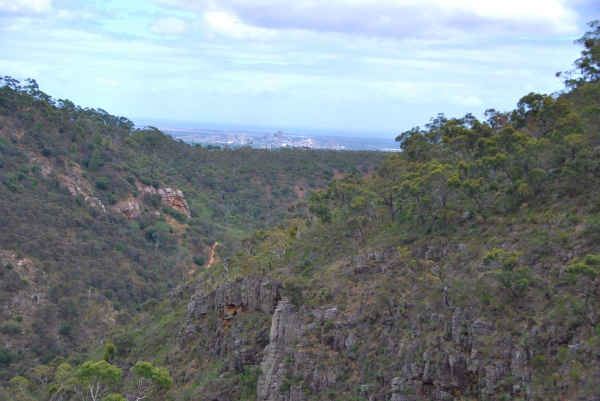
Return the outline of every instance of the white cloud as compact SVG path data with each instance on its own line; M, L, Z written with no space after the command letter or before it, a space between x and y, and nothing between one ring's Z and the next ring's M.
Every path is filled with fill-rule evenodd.
M40 13L51 9L51 0L0 0L0 15L6 15L4 14L15 15L24 15L32 13Z
M102 77L103 78L98 78L96 82L101 85L106 86L118 86L119 84L118 80L112 80Z
M168 18L163 18L157 19L151 26L150 24L149 30L154 33L159 34L177 35L182 33L186 31L186 23L182 20L173 16Z
M57 14L58 18L63 19L90 19L96 16L94 14L90 12L77 10L76 11L66 10L59 10Z
M578 15L570 6L567 0L508 0L500 1L464 0L430 0L425 2L418 0L290 0L283 2L276 0L154 0L160 3L179 6L205 15L205 19L234 30L233 37L246 37L250 27L277 30L301 29L322 32L338 32L352 34L401 38L447 38L466 33L501 35L563 35L578 32L577 21Z
M451 98L452 102L458 105L463 106L472 106L472 107L481 105L483 102L483 100L477 96L469 95L458 95Z
M239 40L264 40L273 39L277 34L273 31L268 29L252 27L243 23L238 19L231 15L225 12L220 12L215 11L204 14L204 20L207 24L210 31Z

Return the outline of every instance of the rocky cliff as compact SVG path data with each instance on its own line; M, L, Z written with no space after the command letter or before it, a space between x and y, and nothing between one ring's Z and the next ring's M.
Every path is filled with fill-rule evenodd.
M190 218L190 214L189 207L183 195L182 191L170 188L164 188L156 189L152 187L146 186L139 186L138 190L143 193L156 194L160 195L162 200L162 204L169 206L179 211L184 213Z
M550 358L559 361L561 375L552 378L561 390L562 398L567 399L578 393L584 399L597 399L592 397L586 398L584 388L570 382L574 366L582 363L598 367L600 356L596 351L577 338L576 333L554 326L545 327L533 325L525 331L517 333L496 330L494 324L481 318L476 307L465 311L460 308L412 317L410 323L400 316L383 316L373 318L379 313L370 308L352 312L338 308L303 308L298 312L289 303L280 301L273 317L269 341L262 361L257 390L258 399L266 401L299 401L326 398L328 394L338 394L347 399L358 395L359 399L400 401L477 399L481 400L520 399L530 400L545 399L544 392L532 388L543 379L543 373L536 367L543 360ZM593 376L577 378L581 385L600 381L600 374L597 370Z
M401 252L388 250L361 254L343 263L339 275L361 283L345 293L336 294L327 305L297 307L281 297L279 284L271 279L250 278L232 280L210 291L205 283L177 290L172 297L189 296L186 324L179 336L182 348L200 340L208 355L229 360L229 371L242 372L246 365L260 365L261 370L256 391L257 399L263 401L303 401L329 399L400 401L435 400L445 401L466 399L493 400L513 399L530 400L550 399L546 387L559 389L554 398L595 400L588 384L600 382L600 354L585 340L588 328L538 322L532 317L521 319L506 318L520 312L505 311L493 316L475 300L470 307L447 306L427 304L422 309L415 304L397 308L390 307L368 289L368 282L410 274L400 260ZM270 317L270 331L255 326L250 334L243 319L256 314ZM224 390L220 393L203 394L204 399L237 400L235 391ZM363 301L351 302L351 292L365 294ZM429 250L414 249L411 254L433 255ZM548 364L560 374L549 374ZM587 371L588 375L578 375L578 371Z
M139 217L141 213L138 202L134 200L130 200L128 201L120 201L113 205L113 210L124 215L129 221L135 220Z
M171 303L188 297L186 317L178 337L179 346L185 354L188 350L196 349L206 360L215 359L225 360L226 371L238 373L243 372L245 366L258 365L262 358L263 349L268 342L268 325L280 298L280 284L274 280L248 277L243 279L235 279L211 289L205 282L199 283L195 287L190 285L178 288L170 295ZM222 392L212 389L205 389L204 399L229 399L236 390L231 388Z

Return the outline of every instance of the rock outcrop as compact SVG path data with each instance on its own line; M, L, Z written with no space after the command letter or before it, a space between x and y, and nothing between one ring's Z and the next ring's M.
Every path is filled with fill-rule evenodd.
M197 287L188 304L187 313L188 320L193 320L204 317L210 311L218 311L221 319L228 320L238 314L235 312L260 312L264 314L273 314L280 299L280 285L275 281L268 279L246 278L242 280L235 280L227 282L220 286L213 292L206 294L202 287Z
M225 357L229 358L229 371L242 372L245 365L258 365L262 356L262 351L268 342L267 330L248 339L246 325L250 319L262 316L268 321L275 310L277 303L281 298L280 293L280 284L274 280L254 278L247 278L240 280L234 280L227 282L211 291L206 291L205 285L199 284L195 289L187 286L171 293L171 300L183 298L185 293L193 292L187 304L187 317L179 336L179 343L181 347L191 346L198 341L202 341L208 357L216 358Z
M129 221L135 220L139 217L141 213L139 207L139 203L136 201L121 201L112 206L114 210L125 215Z
M85 201L90 203L91 207L97 207L101 208L106 213L106 209L100 199L92 195L93 192L88 182L82 176L79 168L73 168L68 171L68 176L61 175L59 177L66 185L70 193L74 196L83 196Z
M358 326L358 314L344 314L336 307L302 308L298 313L288 301L280 301L273 316L269 339L261 365L261 374L258 380L257 391L258 399L262 401L303 401L321 396L330 390L336 389L337 394L349 397L356 383L348 383L348 374L358 374L349 370L350 364L356 368L356 362L348 358L349 353L355 354L359 339L356 330ZM368 386L364 386L365 393Z
M139 186L138 190L143 193L156 194L160 195L162 199L162 204L169 206L179 211L184 213L190 218L190 213L188 204L185 200L183 193L179 190L168 188L160 189L156 189L152 187L146 186Z
M578 336L578 331L565 327L539 326L532 320L529 326L512 327L479 308L477 304L460 307L436 307L426 304L399 304L395 308L376 300L377 293L366 291L361 301L353 303L348 295L330 298L329 305L297 307L279 295L279 283L265 278L248 278L229 281L213 290L206 281L173 293L172 298L184 299L184 292L190 294L186 319L179 336L180 347L199 350L204 358L217 358L226 362L220 372L245 372L244 367L260 365L260 374L257 381L257 401L303 401L327 399L351 399L375 401L401 401L483 399L495 401L503 399L542 400L548 391L536 385L542 380L540 367L549 361L559 364L564 380L557 376L552 378L558 399L571 399L575 393L583 394L570 378L577 366L600 366L600 354ZM408 271L402 264L400 254L395 251L380 251L358 256L341 264L344 279L372 279L375 274L405 277ZM224 386L216 392L204 395L206 399L236 399L236 392ZM600 370L579 380L588 383L600 381Z
M517 343L506 333L498 333L493 324L475 317L475 309L465 310L458 308L446 314L432 313L406 325L399 316L373 320L374 309L367 307L353 313L345 313L341 308L302 308L298 313L288 302L280 301L273 316L268 345L265 349L257 389L258 401L303 401L311 399L325 399L329 391L343 397L352 395L368 400L416 401L425 400L448 401L462 399L513 399L532 400L540 398L532 392L534 372L533 355L557 355L559 344L569 351L568 356L579 355L579 360L586 359L587 363L598 364L600 356L583 342L555 332L556 328L534 328L532 332L554 340L528 344ZM562 394L566 397L570 389L565 382ZM572 361L565 365L565 376L569 371Z

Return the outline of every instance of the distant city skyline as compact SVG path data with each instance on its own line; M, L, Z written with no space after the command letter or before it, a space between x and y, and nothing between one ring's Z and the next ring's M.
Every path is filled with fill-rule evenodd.
M394 136L415 126L422 126L439 112L455 118L471 112L479 118L486 109L512 110L519 98L530 92L551 93L563 87L555 72L569 70L582 49L572 43L587 30L586 22L600 18L600 3L596 0L506 0L501 2L474 0L291 0L287 1L205 0L0 0L0 74L22 79L35 78L43 91L57 98L69 99L82 107L101 108L113 114L126 116L138 124L145 119L210 122L216 124L363 133L375 136Z
M369 137L394 140L399 133L391 132L380 132L372 130L366 130L360 131L349 129L321 129L318 127L311 128L297 127L285 125L271 126L263 126L247 124L239 124L216 122L188 121L164 120L140 117L136 118L132 118L132 120L138 127L149 126L154 126L161 129L186 129L209 130L245 132L257 132L275 134L280 130L286 133L297 135L330 136L343 136L364 138Z
M399 144L395 142L394 138L378 138L366 136L333 135L323 132L310 134L286 133L281 130L274 132L265 132L254 130L242 130L238 131L230 130L217 130L188 128L156 127L174 138L190 144L198 144L204 146L212 145L221 147L225 146L232 147L249 146L255 148L268 149L293 148L297 147L314 149L347 150L366 150L392 152L399 151Z

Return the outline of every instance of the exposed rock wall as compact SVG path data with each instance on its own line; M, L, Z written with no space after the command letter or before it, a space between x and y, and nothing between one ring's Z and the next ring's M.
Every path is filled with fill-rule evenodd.
M543 326L532 321L526 326L511 328L500 320L494 321L474 301L472 306L443 308L430 306L417 310L409 306L393 309L376 302L330 304L326 306L296 307L280 296L278 282L263 278L247 278L228 282L208 292L206 283L188 288L187 318L179 339L182 348L202 345L206 356L228 361L228 371L243 372L246 365L261 365L257 386L257 399L261 401L304 401L328 399L344 399L378 401L457 400L465 399L493 401L507 399L521 400L566 399L596 400L583 383L600 383L600 371L572 381L578 366L600 367L600 354L579 338L585 327ZM366 281L375 274L386 274L393 270L402 268L397 251L382 251L359 256L343 265L341 274ZM545 378L538 359L560 364L560 377ZM221 389L219 393L204 394L200 399L237 399L234 390ZM244 317L263 316L260 327L242 323ZM539 383L543 380L552 380L555 394L549 394Z
M224 320L231 317L230 309L238 309L245 312L261 312L265 314L273 314L280 298L280 284L270 279L246 278L241 280L236 280L227 282L220 286L214 291L206 294L202 287L197 287L188 304L188 319L198 319L210 311L221 311Z
M83 196L85 201L89 201L92 207L100 207L105 213L106 209L102 203L101 200L91 195L93 192L88 182L82 177L81 172L78 168L73 168L68 171L68 176L61 175L59 177L66 185L70 192L74 196Z
M125 215L129 221L135 220L139 217L141 213L139 207L139 203L136 201L120 201L113 206L113 210L114 210Z
M555 328L536 327L531 330L542 338L555 338L529 344L518 343L507 333L498 333L492 324L476 317L475 310L463 311L459 308L444 314L432 313L410 324L409 336L401 317L390 317L373 321L373 310L365 309L357 313L346 313L338 308L303 309L297 313L289 303L281 301L274 313L268 344L263 357L257 391L258 399L262 401L303 401L311 399L324 399L329 390L341 396L358 396L362 399L402 401L433 400L485 399L489 400L510 399L536 400L544 398L531 391L535 374L532 361L536 354L557 357L559 345L566 346L570 355L588 355L587 363L600 364L600 356L590 347ZM573 362L564 364L563 398L573 389L567 380ZM385 366L378 365L374 360L389 361ZM598 381L599 376L585 379Z
M211 291L205 291L204 286L199 285L195 288L186 287L172 294L171 298L180 297L187 292L192 292L187 307L187 319L181 330L179 337L179 343L182 348L202 342L204 353L212 358L228 357L229 371L242 372L245 365L258 365L262 357L262 352L268 341L268 328L267 324L280 299L280 284L273 280L256 278L246 278L241 280L234 280L227 282ZM255 332L248 337L248 328L241 319L248 323L248 317L256 317L256 323L261 327L255 327Z
M160 195L162 199L162 204L169 206L179 211L184 213L190 218L190 213L188 204L185 200L183 193L179 190L169 188L159 189L158 190L152 187L146 186L139 186L138 190L143 193L156 194Z
M556 399L569 399L579 393L579 399L594 400L579 383L600 383L600 371L573 384L571 372L578 366L600 366L600 355L576 336L586 328L571 330L567 327L536 326L534 322L527 328L508 330L487 319L477 305L467 308L428 309L426 313L408 310L402 314L388 310L375 303L351 307L296 308L281 300L273 316L269 341L264 353L257 389L258 399L262 401L304 401L329 398L329 394L335 394L338 399L350 398L376 401L458 400L462 399L499 400L503 399L536 400L548 399L549 394L539 384L544 373L535 364L535 360L561 361L561 376L553 379L560 392ZM358 256L350 263L351 271L358 275L373 274L395 268L398 254L393 251Z

